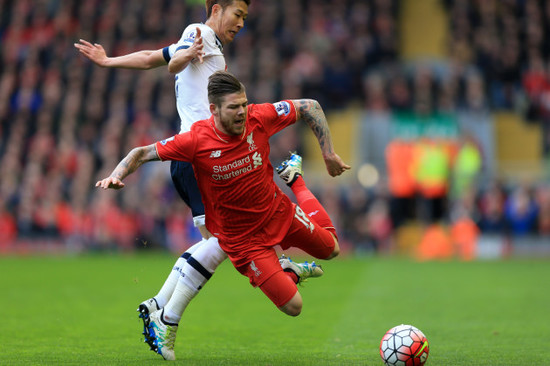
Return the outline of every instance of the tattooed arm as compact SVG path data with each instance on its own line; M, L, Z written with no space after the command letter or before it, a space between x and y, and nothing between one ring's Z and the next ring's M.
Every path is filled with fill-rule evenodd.
M326 117L320 105L316 100L308 99L300 99L298 100L292 100L297 113L297 120L301 119L307 123L315 135L319 143L328 173L332 176L341 175L345 170L349 170L351 167L343 162L343 160L335 153L330 132L326 118Z
M105 189L111 188L114 189L120 189L124 187L123 179L132 173L143 164L150 161L160 160L154 144L151 145L134 148L117 166L113 171L110 176L97 182L95 186Z

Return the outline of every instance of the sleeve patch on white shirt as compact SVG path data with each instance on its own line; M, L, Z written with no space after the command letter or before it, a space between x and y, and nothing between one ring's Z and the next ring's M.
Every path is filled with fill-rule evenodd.
M193 43L195 39L196 33L195 29L194 31L192 31L185 37L184 42L185 43Z

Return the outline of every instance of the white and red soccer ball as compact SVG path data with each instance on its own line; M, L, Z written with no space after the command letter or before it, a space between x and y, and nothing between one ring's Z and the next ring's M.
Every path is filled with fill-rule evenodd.
M428 358L429 351L429 347L427 339L421 331L412 325L399 325L388 330L381 340L380 347L380 353L385 365L396 366L423 366Z

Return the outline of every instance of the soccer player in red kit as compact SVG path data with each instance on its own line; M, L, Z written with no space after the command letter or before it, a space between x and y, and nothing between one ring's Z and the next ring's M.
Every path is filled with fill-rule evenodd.
M293 177L291 187L297 198L299 206L295 205L278 187L273 180L273 168L268 158L270 150L269 137L300 119L308 124L318 139L328 172L332 176L336 176L351 168L334 152L326 118L318 102L306 99L281 101L273 104L249 105L243 85L230 72L218 71L209 77L208 94L212 116L208 119L194 123L189 131L151 145L133 149L118 165L109 177L97 182L96 187L120 189L125 185L121 181L145 162L156 160L170 160L192 162L202 196L210 198L205 203L206 226L218 239L221 247L227 254L237 270L249 278L252 285L260 288L280 310L291 316L299 316L302 306L302 298L296 287L297 278L293 273L283 271L274 248L278 244L284 249L296 247L317 258L330 259L339 254L339 248L336 233L328 214L307 188L299 175ZM163 331L155 321L151 321L150 330L154 332ZM162 316L151 318L164 322ZM315 213L311 220L308 213Z

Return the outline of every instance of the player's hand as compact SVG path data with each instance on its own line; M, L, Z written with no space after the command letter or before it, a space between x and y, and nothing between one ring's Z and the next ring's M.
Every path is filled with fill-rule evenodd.
M334 153L324 156L324 158L328 173L332 176L338 176L345 172L347 170L351 169L351 167L343 162L343 161L340 156L335 153Z
M79 42L81 43L74 43L75 48L79 49L79 52L96 64L105 68L108 58L104 49L100 44L92 44L86 40L80 39Z
M198 58L198 59L201 64L203 63L203 57L205 53L203 50L204 46L200 28L198 26L196 29L196 34L193 45L190 47L191 51L195 56L193 57Z
M104 179L97 182L95 186L101 188L106 189L110 188L113 189L117 189L117 190L122 188L126 185L119 179L114 177L107 177L109 178L104 178Z

